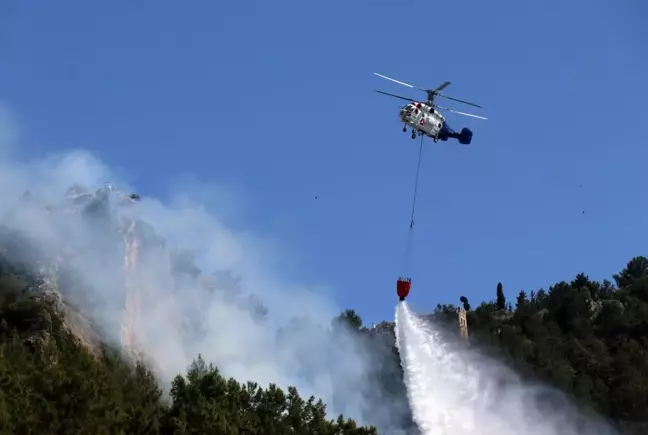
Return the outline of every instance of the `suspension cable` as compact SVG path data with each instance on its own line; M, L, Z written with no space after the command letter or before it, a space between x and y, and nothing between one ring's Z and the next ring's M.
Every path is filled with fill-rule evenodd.
M414 191L410 221L407 238L406 248L405 255L403 261L403 273L408 273L407 269L409 265L410 261L412 247L415 211L418 188L420 169L422 159L422 155L424 135L421 135L421 139L419 149L417 166L415 180Z
M423 145L424 135L421 135L421 138L419 150L417 166L415 181L414 192L411 215L410 224L410 233L413 228L414 224L414 218L418 186L420 169Z

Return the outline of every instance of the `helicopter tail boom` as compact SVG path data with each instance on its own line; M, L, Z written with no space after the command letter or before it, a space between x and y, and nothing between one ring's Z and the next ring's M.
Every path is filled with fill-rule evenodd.
M472 140L473 133L470 129L465 127L459 132L457 132L448 127L446 123L439 133L439 139L443 141L447 141L449 139L457 139L460 144L466 145L470 145Z

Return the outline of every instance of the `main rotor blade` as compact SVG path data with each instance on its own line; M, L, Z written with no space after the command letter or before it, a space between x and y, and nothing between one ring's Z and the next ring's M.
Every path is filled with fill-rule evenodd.
M440 86L433 90L426 89L403 82L389 77L378 73L374 72L374 74L380 77L410 88L420 90L428 93L428 98L432 98L433 95L437 95L447 99L455 101L475 107L482 108L482 106L463 100L445 95L438 92L451 84L451 82L447 81L441 84ZM396 98L402 98L401 96Z
M439 91L444 89L452 83L448 81L446 81L439 86L435 89L431 91L438 94L438 90Z
M440 86L435 89L429 89L423 88L406 83L389 77L378 73L374 72L374 74L380 77L410 88L419 90L427 93L430 99L435 95L442 95L437 92L444 89L452 83L448 81L443 82ZM475 104L465 102L468 104L474 105ZM454 98L448 97L446 97L452 99ZM464 101L458 100L462 102Z
M441 110L446 110L453 113L471 117L480 119L487 120L488 118L464 112L458 111L448 108L436 105L436 108L443 109Z
M383 75L378 73L373 72L375 73L374 74L380 77L402 85L410 88L422 90L422 88L417 87L413 85L397 80Z
M385 92L378 90L376 90L376 92L389 96L412 102L416 100L414 100L410 98L404 97L398 95Z
M463 100L452 97L439 93L437 93L437 95L442 97L448 99L462 103L473 106L478 108L482 108L482 106Z

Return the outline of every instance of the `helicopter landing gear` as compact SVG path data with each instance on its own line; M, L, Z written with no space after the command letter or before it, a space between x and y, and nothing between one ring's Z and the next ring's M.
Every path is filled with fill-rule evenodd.
M403 127L402 131L405 132L407 131L407 128L405 127Z
M417 134L416 130L413 129L412 132L411 137L412 139L416 139Z

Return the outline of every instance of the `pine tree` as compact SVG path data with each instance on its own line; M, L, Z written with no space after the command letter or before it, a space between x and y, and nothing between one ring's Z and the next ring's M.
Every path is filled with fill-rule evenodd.
M503 286L501 282L500 281L497 285L497 298L496 302L498 310L505 310L506 308L506 299L503 290Z

